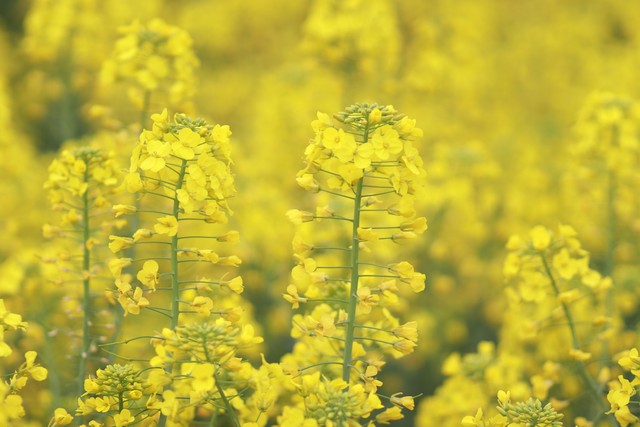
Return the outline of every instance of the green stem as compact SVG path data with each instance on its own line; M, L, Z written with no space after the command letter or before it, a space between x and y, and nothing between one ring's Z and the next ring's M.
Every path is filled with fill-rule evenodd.
M574 321L568 306L565 302L560 302L566 319L568 323L571 335L572 341L572 349L580 349L580 347L575 327ZM546 258L543 253L539 253L541 258L545 272L549 278L555 294L556 296L560 295L560 291Z
M147 90L144 94L143 101L143 105L140 114L140 121L141 131L146 128L145 127L151 98L151 92Z
M343 369L342 378L348 385L350 382L350 378L355 327L356 323L356 312L358 301L357 295L359 276L359 247L358 230L360 222L360 217L361 203L364 179L364 177L358 180L355 191L351 243L351 272L349 296L349 303L347 311L347 319L343 357ZM364 130L364 142L368 141L368 124Z
M219 365L215 363L211 358L207 347L207 343L205 338L202 346L206 361L214 365L214 379L216 388L220 395L226 409L233 422L236 427L241 427L241 424L239 420L235 411L231 405L229 400L224 392L223 388L220 384L218 373ZM217 418L214 411L212 415L211 424Z
M178 325L180 298L180 293L178 253L178 249L179 240L178 233L171 238L171 270L172 274L171 279L172 292L171 307L171 323L170 328L173 329ZM184 180L187 163L187 160L182 160L181 168L176 185L173 203L172 215L179 221L179 202L177 194L177 191L181 189Z
M214 376L215 384L218 391L223 401L225 407L229 413L230 418L232 419L233 423L236 427L242 427L236 413L232 406L223 389L220 383L219 377L216 369Z
M177 232L176 235L171 237L171 254L170 258L171 270L171 292L172 292L170 309L171 313L170 318L170 327L173 331L177 327L180 313L180 291L179 270L178 251L179 237ZM173 199L172 215L179 221L179 203L177 191L182 188L185 176L187 161L183 159L181 164L177 182ZM165 415L161 414L158 425L162 427L166 425L167 419ZM171 367L168 370L170 374L173 370Z
M607 245L603 275L607 276L611 276L613 272L615 264L615 252L617 244L616 238L617 222L615 207L615 202L617 194L616 188L615 175L613 171L609 171L608 176L607 203L607 224L606 228L607 232Z
M47 367L49 367L48 374L49 389L52 396L52 403L54 409L62 406L62 389L59 369L57 369L54 354L57 353L52 344L53 337L45 334L43 341L43 359L45 362ZM44 326L42 322L40 326Z
M90 320L91 306L90 283L90 278L88 274L90 269L90 251L86 243L90 237L89 202L88 187L83 194L83 242L83 260L82 269L84 274L83 283L83 308L82 345L80 354L77 390L77 396L81 396L84 391L84 381L86 374L88 354L90 347ZM84 175L84 183L88 184L89 178L89 163L87 160L87 166Z
M358 301L357 294L359 275L359 242L357 234L360 218L360 204L362 189L363 178L361 178L357 184L354 202L354 211L352 233L351 268L351 273L349 297L349 302L347 314L347 319L346 336L343 357L343 379L348 385L350 381L350 376L354 338L356 310Z

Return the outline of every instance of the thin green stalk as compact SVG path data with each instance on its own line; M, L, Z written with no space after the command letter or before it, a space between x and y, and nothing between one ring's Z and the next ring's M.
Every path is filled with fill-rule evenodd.
M214 363L214 362L210 357L209 352L207 346L206 340L203 340L203 345L202 345L205 358L208 362L214 365L214 379L215 385L223 401L225 407L229 413L230 418L232 419L233 423L236 427L241 427L241 424L234 409L233 408L222 387L220 384L220 380L218 374L218 369L219 365ZM212 416L212 420L216 418L215 416Z
M613 272L615 264L615 252L617 245L616 237L617 225L617 218L615 208L615 204L617 193L615 175L613 171L609 171L608 176L607 201L607 222L606 226L607 234L607 243L603 273L606 276L611 276Z
M350 374L352 362L352 356L354 337L356 311L358 300L357 295L359 275L359 242L357 232L360 220L360 205L362 190L362 185L364 178L361 178L357 184L354 202L354 211L352 233L351 268L349 303L347 314L347 321L346 336L343 357L343 379L348 385L350 381Z
M214 378L216 387L223 401L225 407L229 413L230 418L232 419L233 423L236 427L242 427L237 417L237 415L225 393L220 383L219 377L217 373L217 368L214 374Z
M351 271L349 300L343 357L343 369L342 378L348 385L350 382L350 377L352 361L352 357L356 319L356 312L358 300L357 294L359 277L359 247L358 230L360 222L361 203L364 179L362 176L357 183L354 196L354 204L351 243ZM364 142L368 141L368 125L364 130Z
M173 273L171 277L172 283L171 311L172 311L170 328L173 329L178 325L179 311L180 301L179 303L180 289L179 277L178 248L179 240L178 233L171 238L171 272ZM184 180L187 162L186 160L182 160L180 172L176 185L173 206L172 215L179 221L179 202L177 194L177 191L181 189Z
M141 131L146 128L145 127L146 123L151 99L151 91L147 90L144 94L143 101L143 105L140 112L140 121Z
M51 393L53 408L57 408L62 406L62 389L59 369L55 368L56 366L54 354L57 353L52 344L52 337L47 334L44 336L43 343L43 356L46 366L54 368L48 370L48 375L49 389ZM44 330L48 328L44 328L44 324L40 323Z
M80 355L77 390L77 396L83 395L84 389L84 381L86 373L88 355L90 347L90 317L91 309L90 278L88 274L90 267L90 251L86 243L90 239L89 204L88 187L83 194L83 262L82 267L84 275L83 282L83 315L82 338L82 345ZM89 165L90 161L87 161L87 166L84 175L84 182L88 184L89 178Z
M606 223L607 236L606 249L603 272L603 275L612 277L615 265L615 253L617 245L617 219L615 207L615 203L617 195L616 180L615 173L609 169L608 174L607 203L607 214ZM615 309L615 303L612 287L606 290L604 305L605 305L605 315L611 317ZM604 338L602 341L601 360L603 360L602 366L606 366L606 362L611 358L609 352L610 338ZM594 426L597 420L597 418L594 422ZM599 413L598 419L601 415Z
M171 304L170 308L171 314L169 315L170 319L170 328L174 330L178 324L180 309L180 289L179 270L178 251L179 237L177 232L176 235L171 237L171 254L170 258L171 272ZM179 203L177 191L182 188L186 170L187 161L183 159L181 164L177 182L173 199L172 215L179 221ZM166 425L167 419L165 415L161 413L158 425L162 427ZM170 373L173 369L169 368Z

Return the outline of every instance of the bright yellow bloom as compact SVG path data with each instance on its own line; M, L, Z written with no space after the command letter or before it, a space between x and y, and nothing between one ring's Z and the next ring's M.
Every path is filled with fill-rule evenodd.
M300 225L304 222L308 222L313 221L315 215L311 212L302 211L295 209L291 209L286 212L286 215L291 222L296 225Z
M238 231L234 230L231 230L227 232L226 233L216 237L216 240L220 242L233 243L238 243L240 239L240 235Z
M639 420L639 418L631 413L628 406L624 406L617 410L616 410L614 414L616 419L622 427L625 427L631 424L636 424Z
M282 294L285 300L292 304L293 309L299 309L299 303L306 303L308 300L308 298L300 297L298 293L298 290L296 286L290 283L287 288L287 294Z
M633 348L629 350L627 355L619 359L618 364L625 369L631 371L634 375L639 376L636 372L640 373L640 356L637 348Z
M201 315L206 317L210 316L214 306L211 298L203 296L196 296L191 303L191 305L196 312Z
M361 377L365 383L364 388L365 386L365 391L370 392L376 392L378 388L384 384L382 382L374 377L378 374L378 369L372 365L368 365L365 371L361 376Z
M125 300L120 302L125 312L125 317L128 313L135 314L139 314L141 308L149 305L149 301L143 296L143 289L137 286L132 296L124 299Z
M228 281L222 282L222 285L229 288L232 291L238 294L242 293L244 289L243 280L241 276L237 276L232 279Z
M415 407L414 398L410 396L400 396L400 393L395 393L397 394L392 395L390 399L391 403L395 405L404 407L410 410L414 410Z
M421 234L425 232L428 228L427 221L425 217L420 217L410 221L404 222L400 224L400 231L408 231L413 232L417 234Z
M165 159L171 154L171 146L167 143L157 140L152 140L147 143L146 146L148 152L148 156L140 163L140 168L145 171L159 172L165 167L166 163Z
M357 233L358 239L362 242L371 242L379 240L379 234L374 230L370 228L358 228Z
M142 228L144 229L139 229L135 231L132 237L134 242L136 242L142 239L150 238L151 237L155 234L152 230L146 229Z
M384 409L386 410L379 414L377 414L375 419L377 423L384 424L388 424L392 421L400 420L404 418L404 416L400 408L395 406Z
M130 266L132 262L132 258L120 258L116 259L113 259L108 262L109 269L114 277L119 277L123 268Z
M110 241L109 245L109 249L114 253L120 252L121 250L129 248L133 246L134 242L134 238L123 237L112 235L109 236Z
M625 407L629 404L631 396L636 394L635 388L630 381L626 379L621 375L618 378L620 384L616 384L617 388L610 390L607 395L607 399L611 406L611 412L616 412L621 408Z
M417 345L415 342L409 340L403 339L392 342L394 343L393 344L393 348L403 354L408 354L412 353Z
M36 381L42 381L46 379L48 374L47 369L34 363L37 356L37 352L33 351L27 351L25 354L25 361L24 368L32 378Z
M417 327L417 321L411 321L404 324L394 328L391 331L394 335L400 338L404 338L412 341L417 342L418 338Z
M551 232L543 226L539 225L530 230L529 234L532 242L533 247L539 251L543 251L548 248L551 243Z
M135 422L135 418L131 413L129 409L123 409L123 410L113 416L113 418L116 427L125 427L130 425L130 424Z
M371 289L364 286L360 286L357 291L358 305L358 309L359 313L365 314L370 313L372 308L378 305L379 301L379 296L371 293Z
M157 286L159 282L159 277L158 272L159 266L157 262L153 260L149 260L144 262L143 268L139 271L136 276L141 283L149 287L155 291Z
M117 218L123 215L131 214L135 213L137 210L136 206L120 204L115 204L117 205L113 205L112 210L114 213L116 218Z
M389 125L385 125L378 128L374 133L371 140L375 154L379 159L384 160L395 157L403 151L403 143L400 139L398 132Z
M311 192L319 192L320 188L319 184L312 174L306 173L296 178L298 185L304 189Z
M73 416L68 413L65 408L55 408L54 415L48 425L51 427L61 426L70 424L73 420Z
M177 219L173 216L166 216L164 217L157 218L156 223L154 227L155 232L159 234L165 234L170 237L175 236L178 231L178 223Z
M214 376L215 368L213 364L209 363L201 363L192 365L191 371L191 375L193 379L191 383L192 388L196 391L208 391L213 389L214 385Z
M172 143L171 146L172 153L176 156L182 159L187 160L193 159L195 155L195 148L204 142L204 138L189 128L183 128L178 133L177 138L178 140Z

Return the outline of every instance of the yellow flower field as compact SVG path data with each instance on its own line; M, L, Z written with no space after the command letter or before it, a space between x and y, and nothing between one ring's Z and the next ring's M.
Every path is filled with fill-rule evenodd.
M640 3L626 0L268 0L5 0L0 2L0 261L0 426L333 427L375 426L556 427L640 426L640 40Z

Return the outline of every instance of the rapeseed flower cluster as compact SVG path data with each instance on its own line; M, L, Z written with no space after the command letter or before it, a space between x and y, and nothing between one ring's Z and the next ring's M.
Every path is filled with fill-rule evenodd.
M292 281L283 297L296 309L304 307L304 314L294 314L292 336L298 340L293 352L283 358L283 370L291 374L301 401L296 405L310 422L320 425L359 425L361 418L379 418L383 422L402 418L401 407L413 409L413 398L386 397L387 405L383 405L376 392L383 384L377 377L385 364L384 355L396 358L412 353L418 342L416 322L401 323L393 312L399 298L408 292L418 293L425 289L425 275L416 271L408 261L385 263L372 250L382 241L399 244L424 232L427 227L425 218L416 218L412 200L420 190L420 177L423 173L421 158L413 143L422 133L413 120L397 112L393 107L374 104L354 104L333 117L320 112L312 125L315 136L305 151L305 166L298 174L297 182L303 188L322 197L315 212L294 209L287 212L288 219L302 227L306 223L321 222L325 229L325 239L301 229L292 242L297 264L291 272ZM283 416L279 423L290 422ZM299 414L292 409L286 413Z
M77 391L81 392L90 363L99 364L98 343L113 339L114 313L99 294L106 284L104 279L106 258L104 241L110 230L122 226L109 215L110 200L114 194L119 175L115 167L112 154L105 154L97 148L83 146L78 148L63 151L59 158L53 160L49 168L49 178L45 184L53 210L59 213L59 222L42 226L44 237L52 240L51 256L43 257L42 261L51 268L46 273L53 286L52 297L60 298L63 302L56 310L63 310L69 324L57 324L64 333L57 338L68 340L67 344L78 357L78 372L71 374L77 377Z
M239 323L242 317L241 309L213 305L228 297L224 295L243 293L243 282L241 276L229 276L233 268L241 264L240 258L231 254L221 254L211 248L211 243L234 243L239 239L236 230L211 235L211 228L226 224L231 212L227 200L236 193L230 168L230 131L228 126L210 125L205 121L177 113L172 121L165 110L152 116L153 124L151 129L143 131L131 157L129 171L123 178L123 189L138 196L136 205L117 204L112 207L116 217L124 217L139 214L138 228L129 236L109 235L111 251L116 254L124 253L130 248L142 246L136 253L157 254L149 258L114 257L108 263L115 282L113 297L121 306L125 314L139 315L143 308L168 317L170 323L152 343L156 354L149 362L152 368L147 379L152 386L136 389L137 400L141 399L144 391L148 399L143 408L144 416L132 415L138 421L160 417L160 422L187 423L195 417L197 407L214 414L220 408L238 422L229 397L238 398L244 375L228 378L243 367L237 353L243 348L263 341L254 336L252 325ZM164 291L169 293L167 308L151 303L151 294ZM123 401L111 399L106 411L119 410L113 416L122 416ZM213 264L223 269L218 277L204 276ZM198 264L196 277L183 272L193 263ZM183 396L189 396L189 404L181 405ZM197 396L190 392L194 386ZM135 275L128 273L131 266ZM205 246L194 246L198 242Z

